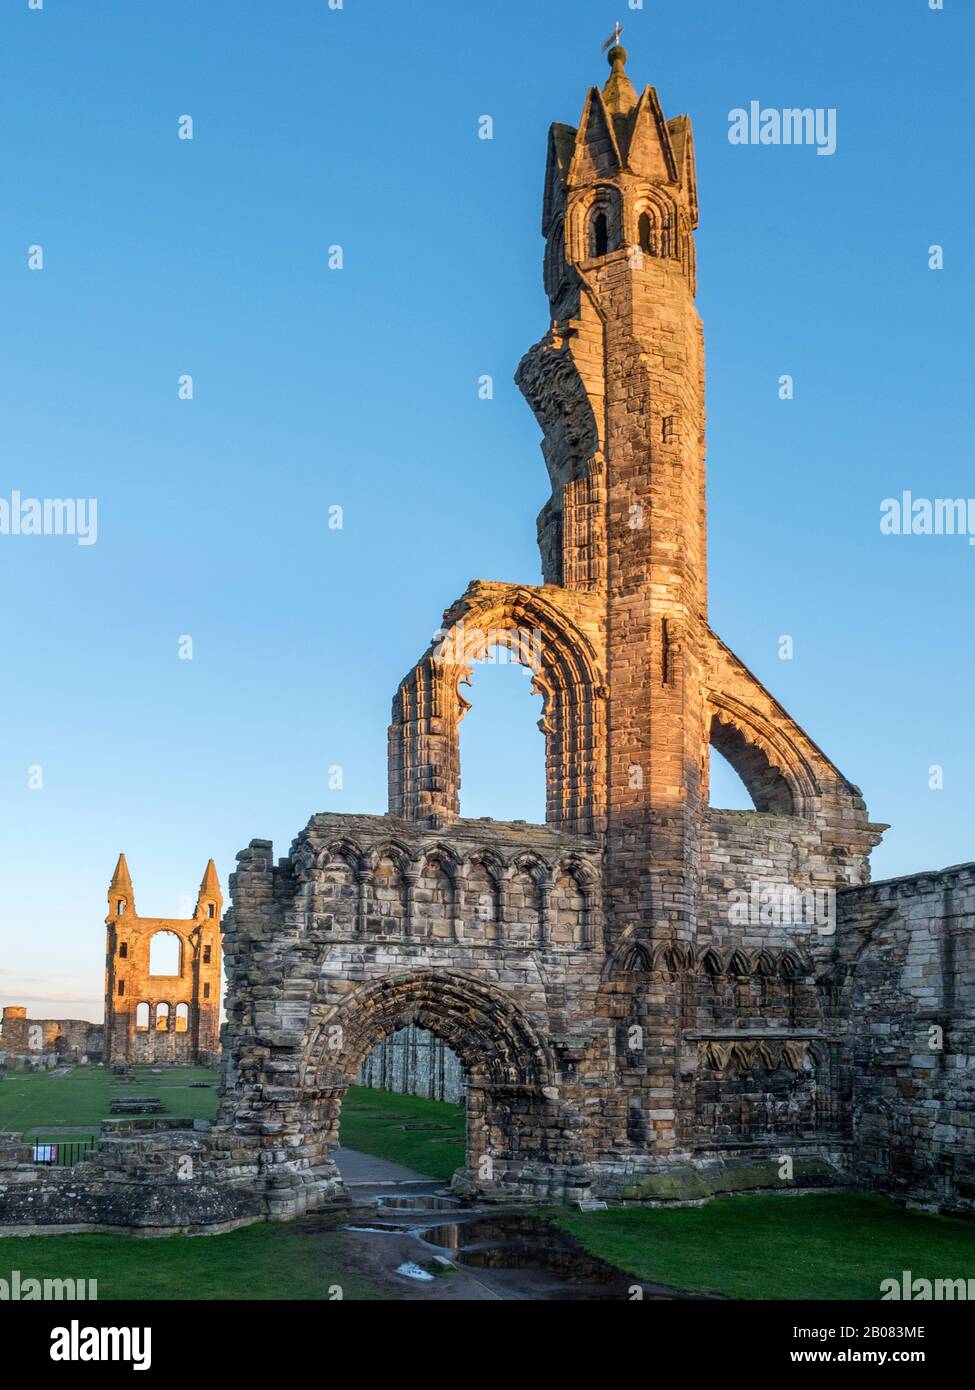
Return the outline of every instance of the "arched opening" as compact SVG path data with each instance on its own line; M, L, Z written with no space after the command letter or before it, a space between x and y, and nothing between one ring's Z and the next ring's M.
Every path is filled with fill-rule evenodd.
M149 975L154 976L176 977L181 975L181 941L177 934L167 931L159 931L150 940L149 965Z
M645 255L655 255L653 222L648 212L644 211L640 214L638 226L639 245Z
M342 1102L337 1162L344 1178L363 1166L363 1155L397 1163L420 1177L448 1181L464 1164L467 1144L466 1127L467 1075L459 1057L443 1038L426 1028L410 1023L386 1036L372 1048Z
M605 212L597 209L593 216L590 227L590 257L595 258L605 256L609 250L609 229L608 220Z
M189 1005L185 1002L177 1004L175 1012L175 1033L185 1033L188 1031L189 1017Z
M751 809L770 814L793 815L798 812L791 784L775 760L783 755L739 716L728 713L713 716L710 729L711 767L719 769L719 776L726 777L713 754L718 753L745 787L750 805L726 805L724 809ZM740 792L733 792L734 784L725 780L724 792L740 796ZM712 788L710 799L712 805L719 805Z
M150 1005L146 1002L141 1002L137 1005L135 1017L135 1032L148 1032L150 1024Z
M156 1005L155 1020L155 1032L167 1032L169 1029L170 1017L170 1008L168 1003L160 1003Z
M423 972L405 977L386 977L325 1002L304 1050L301 1067L305 1088L303 1146L315 1163L328 1163L339 1144L341 1111L348 1089L362 1087L366 1067L379 1080L421 1089L439 1084L439 1069L459 1080L458 1067L465 1080L466 1116L466 1143L448 1145L449 1174L462 1169L467 1183L494 1185L514 1168L547 1160L550 1144L565 1146L565 1122L553 1086L553 1062L532 1021L498 989L465 977L437 972ZM374 1126L373 1151L421 1172L417 1164L404 1163L406 1136L423 1131L391 1130L388 1114L406 1101L369 1102L370 1091L365 1088L351 1092L355 1110L341 1134L345 1146L356 1147L350 1135L358 1135L361 1151L363 1127ZM454 1138L461 1139L465 1126L454 1115ZM407 1115L395 1123L415 1123ZM383 1076L383 1047L387 1061Z
M495 642L483 660L472 663L472 702L460 725L460 763L461 767L460 814L469 818L490 817L501 821L523 820L543 825L546 815L546 740L539 726L543 712L540 694L535 690L530 666L518 663L509 647Z
M756 807L753 799L740 775L724 755L711 745L710 751L709 804L716 809L754 811Z

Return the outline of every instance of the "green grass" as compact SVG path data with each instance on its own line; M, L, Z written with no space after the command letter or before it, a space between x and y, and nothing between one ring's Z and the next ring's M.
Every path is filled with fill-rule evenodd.
M224 1235L143 1239L126 1236L87 1235L11 1237L0 1240L0 1272L6 1279L15 1268L24 1278L96 1279L98 1301L126 1299L149 1300L331 1300L338 1285L344 1299L363 1300L381 1298L379 1290L361 1275L350 1273L346 1255L347 1234L318 1227L312 1232L298 1225L271 1223L250 1226Z
M618 1208L596 1213L557 1212L552 1219L593 1253L643 1281L688 1291L721 1293L737 1299L880 1299L881 1281L911 1270L915 1278L975 1278L975 1224L906 1211L891 1200L868 1195L836 1193L804 1196L754 1196L719 1199L697 1208Z
M466 1110L463 1106L354 1086L349 1088L342 1105L340 1140L344 1146L401 1164L425 1176L448 1182L456 1169L464 1166L466 1154L465 1132ZM406 1130L403 1124L427 1123L445 1126L443 1130Z
M55 1141L58 1136L50 1135L50 1126L88 1126L88 1132L97 1132L102 1120L110 1117L111 1099L125 1096L159 1095L169 1115L191 1118L212 1119L216 1114L218 1073L198 1067L165 1068L160 1074L152 1074L147 1066L132 1068L138 1079L135 1084L121 1085L116 1083L109 1068L79 1067L62 1076L45 1073L8 1071L0 1085L0 1130L18 1132L31 1136L43 1134ZM189 1089L189 1082L209 1081L213 1089ZM81 1133L59 1136L66 1141L83 1137Z

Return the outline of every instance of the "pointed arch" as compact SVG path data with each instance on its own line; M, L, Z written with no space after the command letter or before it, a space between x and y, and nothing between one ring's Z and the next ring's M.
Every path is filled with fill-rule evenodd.
M459 816L459 724L469 705L459 690L474 661L482 660L493 645L503 645L533 673L533 688L544 697L541 726L546 740L546 821L572 833L589 834L603 827L605 810L604 741L606 684L600 657L590 638L564 610L552 590L477 582L445 616L445 624L436 642L401 685L394 701L390 731L390 814L440 827Z
M797 750L788 748L782 735L776 731L754 711L747 710L742 704L711 695L710 745L723 755L742 780L757 810L773 814L797 815L814 793L814 785Z

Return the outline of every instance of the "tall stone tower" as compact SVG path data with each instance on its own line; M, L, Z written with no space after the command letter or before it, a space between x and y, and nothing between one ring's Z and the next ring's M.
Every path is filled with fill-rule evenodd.
M703 718L707 641L704 360L701 322L696 310L694 232L698 219L693 140L686 115L666 122L653 87L638 95L625 71L626 52L620 45L610 50L611 73L604 90L590 89L578 130L559 124L550 130L543 210L546 289L551 303L552 329L522 363L517 378L544 431L543 449L554 492L538 523L546 583L598 596L604 632L607 687L605 747L607 886L613 898L612 933L644 924L655 938L693 941L700 862L700 808L707 795L707 732Z
M208 861L191 919L161 919L137 915L134 891L125 855L120 853L109 887L106 926L105 1061L172 1062L214 1065L220 1052L221 922L223 899L213 860ZM170 952L165 960L157 953L169 936Z
M680 1181L693 1193L704 1166L719 1176L729 1158L745 1167L784 1150L819 1161L850 1142L852 1065L847 960L837 942L836 894L867 882L869 854L885 828L870 822L860 793L708 626L706 560L704 347L695 300L696 160L688 117L665 118L653 87L637 95L616 45L606 86L589 90L578 128L556 123L549 132L542 221L550 327L519 364L516 380L538 420L552 493L538 520L542 585L475 580L445 614L432 643L396 689L388 731L389 809L387 816L315 815L276 866L268 842L256 840L239 857L226 933L231 1091L223 1116L249 1135L268 1124L265 1161L327 1191L342 1094L375 1044L402 1027L428 1028L455 1050L468 1077L467 1184L572 1197L593 1190L641 1196ZM544 827L460 817L460 728L476 666L499 644L530 669L543 703L547 797ZM736 767L755 804L749 813L711 807L708 782L712 746Z

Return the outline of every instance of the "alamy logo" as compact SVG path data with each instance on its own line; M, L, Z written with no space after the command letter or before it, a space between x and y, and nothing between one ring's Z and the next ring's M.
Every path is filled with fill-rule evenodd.
M944 1279L931 1280L913 1277L911 1271L904 1270L899 1279L893 1277L883 1280L880 1284L882 1301L975 1301L975 1279L970 1278Z
M462 666L472 663L492 665L516 664L522 667L527 675L531 675L542 667L542 634L540 628L484 629L469 627L461 620L449 629L439 629L433 636L433 660L439 664L453 664Z
M836 889L802 889L787 883L753 881L747 889L733 889L729 895L728 919L730 924L737 927L773 926L786 928L814 930L821 935L834 935L836 928Z
M748 108L736 108L729 112L729 142L735 145L804 145L816 147L818 156L832 156L837 149L837 108L763 108L759 101L753 99Z
M75 536L79 545L94 545L97 540L97 499L72 499L23 497L16 489L8 498L0 496L0 536Z
M83 1326L75 1319L67 1326L55 1327L51 1333L50 1359L54 1361L119 1361L132 1362L133 1371L148 1370L151 1365L151 1328Z
M97 1301L97 1280L22 1277L20 1270L12 1270L9 1279L0 1278L0 1301Z
M885 535L968 535L970 545L975 545L975 498L916 498L906 489L899 498L886 498L881 503L880 531Z

